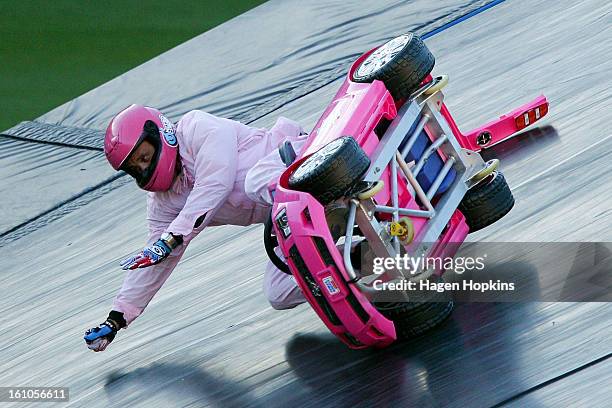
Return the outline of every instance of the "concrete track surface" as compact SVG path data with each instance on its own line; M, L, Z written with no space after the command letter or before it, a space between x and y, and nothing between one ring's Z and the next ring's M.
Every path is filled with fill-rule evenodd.
M612 305L608 303L497 303L460 304L447 322L424 337L383 350L351 351L334 338L306 305L281 313L270 308L261 290L265 262L261 226L212 228L200 235L146 312L103 353L89 353L82 340L82 331L102 320L123 278L117 261L141 247L146 237L144 195L126 176L116 178L100 152L102 128L115 111L134 101L159 106L175 119L192 108L204 109L261 126L270 126L278 115L294 118L310 128L334 94L352 57L394 35L411 29L424 34L443 27L425 41L437 58L435 73L450 74L445 100L462 128L469 129L543 92L551 102L551 113L536 127L484 154L499 157L518 204L501 222L469 237L472 241L612 242L611 104L612 6L606 0L565 1L439 2L304 2L279 0L267 3L196 38L35 120L3 132L0 142L3 271L0 275L0 386L70 386L70 407L169 407L404 406L481 407L502 406L532 407L609 407L612 396ZM493 6L452 26L443 25L488 5Z

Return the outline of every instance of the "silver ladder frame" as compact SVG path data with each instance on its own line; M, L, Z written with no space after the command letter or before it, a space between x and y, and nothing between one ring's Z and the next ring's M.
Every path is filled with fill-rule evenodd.
M348 203L349 208L343 252L343 260L350 282L356 282L363 278L354 270L350 257L353 228L356 222L377 257L394 257L401 252L398 237L391 237L383 224L373 216L377 213L391 213L393 221L398 221L400 216L423 217L429 219L423 229L406 250L414 256L426 256L432 248L468 190L474 183L470 178L486 166L479 154L461 147L438 108L442 104L443 94L439 91L431 95L421 95L403 105L381 139L371 158L371 164L363 180L369 182L377 182L386 169L390 166L391 184L391 206L376 205L372 199L362 200L350 199ZM416 178L428 159L438 148L446 157L446 161L429 190L425 192ZM416 164L411 169L404 159L426 125L434 140ZM418 197L425 209L418 210L398 207L398 167L407 182L407 186L412 195ZM431 201L446 176L453 168L457 174L453 183L434 206ZM368 287L367 282L360 282L360 287ZM407 140L401 151L397 149Z

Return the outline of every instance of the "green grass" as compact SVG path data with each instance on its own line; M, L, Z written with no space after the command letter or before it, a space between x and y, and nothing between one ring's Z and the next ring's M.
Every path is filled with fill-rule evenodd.
M260 0L207 0L199 1L157 0L129 1L109 0L100 2L68 0L45 1L1 0L0 5L0 132L24 120L31 120L59 105L80 95L175 46L224 22L264 2Z

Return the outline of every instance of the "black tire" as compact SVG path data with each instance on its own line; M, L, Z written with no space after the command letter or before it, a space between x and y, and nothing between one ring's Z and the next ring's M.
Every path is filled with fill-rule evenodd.
M400 341L421 335L439 325L450 316L454 307L454 303L451 299L450 293L445 292L433 292L427 302L408 302L378 303L374 305L383 315L394 322L397 338ZM441 278L432 276L429 280L441 281ZM429 296L428 293L422 296Z
M492 175L482 181L467 192L460 204L459 209L463 214L469 227L469 233L474 232L489 226L503 217L513 208L515 202L511 191L502 173L495 171Z
M377 59L376 50L360 64L353 72L352 79L356 82L371 82L374 80L381 80L396 100L405 98L417 90L422 82L432 70L435 63L435 59L433 55L428 49L420 37L412 33L408 33L401 36L397 37L382 45L379 49L382 53L383 48L393 41L405 38L406 42L404 46L388 61L380 67L368 73L366 65Z
M321 204L325 205L345 195L349 189L362 179L370 164L369 158L352 137L346 136L332 141L313 154L300 165L291 175L288 182L290 188L312 194Z

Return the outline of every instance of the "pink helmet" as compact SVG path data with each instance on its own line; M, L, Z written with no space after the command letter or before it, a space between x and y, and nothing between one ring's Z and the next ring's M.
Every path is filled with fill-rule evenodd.
M150 191L165 191L170 188L174 179L177 156L177 141L174 125L161 112L156 109L139 105L133 104L120 112L112 119L107 128L105 138L104 149L107 160L115 170L124 170L134 177L141 188ZM130 156L144 139L148 141L155 147L155 154L149 167L142 173L136 173L125 166Z

